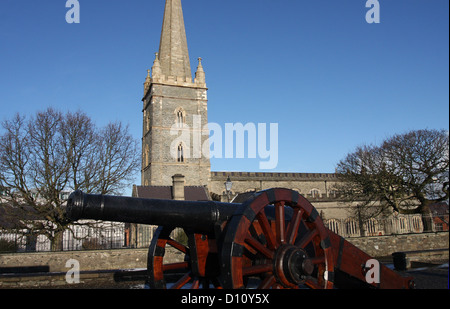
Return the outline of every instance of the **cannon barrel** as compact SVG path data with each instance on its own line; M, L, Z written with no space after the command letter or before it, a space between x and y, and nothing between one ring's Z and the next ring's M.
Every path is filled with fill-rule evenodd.
M229 220L240 204L225 203L210 201L183 201L171 200L149 199L117 196L86 194L81 191L74 191L68 199L65 212L68 218L74 221L81 219L90 219L106 221L111 221L166 226L181 227L197 231L206 232L212 231L216 223L221 223Z

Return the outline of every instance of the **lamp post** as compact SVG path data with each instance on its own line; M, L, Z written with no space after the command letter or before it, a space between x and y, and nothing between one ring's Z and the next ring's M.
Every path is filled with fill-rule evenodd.
M232 187L232 183L229 176L228 175L226 182L224 183L226 191L227 197L228 204L230 201L230 194L229 196Z

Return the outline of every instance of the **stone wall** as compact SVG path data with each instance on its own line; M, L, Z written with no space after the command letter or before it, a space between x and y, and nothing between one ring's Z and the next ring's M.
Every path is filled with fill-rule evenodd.
M421 251L425 250L448 249L449 247L449 232L437 232L435 233L407 234L403 235L376 236L370 237L345 238L351 243L373 257L378 257L391 256L392 253L406 251Z
M70 268L66 267L66 262L70 259L74 259L80 262L80 271L108 270L117 269L124 269L147 268L147 258L148 248L144 249L128 249L106 250L79 251L57 252L43 252L21 253L12 253L0 254L0 268L7 267L42 266L48 266L50 272L67 272ZM166 257L168 262L176 260L179 256L179 252L168 248Z
M70 269L65 267L66 263L69 259L77 259L80 263L80 271L102 270L111 269L125 269L146 267L147 257L147 249L121 249L119 250L104 250L82 251L58 252L41 252L0 254L0 267L12 267L35 266L48 266L50 272L66 272Z
M48 266L50 273L22 274L0 274L0 288L8 288L57 286L66 285L66 273L74 266L66 267L66 262L71 259L76 259L80 265L80 283L94 283L98 284L103 282L108 283L115 281L115 277L121 270L138 269L145 270L147 267L147 257L148 249L121 249L119 250L104 250L82 251L60 252L44 252L0 254L0 268L16 268L32 266ZM170 263L181 261L184 257L179 251L171 248L166 248L165 262Z
M0 275L0 289L33 288L37 287L41 288L56 287L67 286L66 275L65 271L58 273L43 273L19 275ZM95 286L100 286L105 283L106 287L115 281L116 271L95 271L87 272L80 273L79 279L81 284L95 284Z

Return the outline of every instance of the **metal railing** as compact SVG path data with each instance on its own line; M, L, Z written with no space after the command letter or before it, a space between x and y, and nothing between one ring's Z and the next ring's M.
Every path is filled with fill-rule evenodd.
M57 247L64 251L83 250L110 249L126 248L126 229L124 223L99 222L100 223L89 223L89 225L82 225L72 226L64 232L60 242ZM43 235L34 235L26 230L13 231L9 230L0 230L0 252L41 252L52 251L52 245L50 239Z
M415 233L449 231L448 215L436 216L425 216L418 214L413 214L411 215L399 215L386 218L373 218L366 220L358 220L353 218L341 219L330 219L324 220L326 226L332 231L343 237L379 236L386 235L411 234Z

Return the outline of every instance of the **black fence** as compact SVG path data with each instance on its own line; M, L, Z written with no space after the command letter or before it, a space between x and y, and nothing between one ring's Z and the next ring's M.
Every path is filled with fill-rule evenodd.
M125 224L121 223L100 222L84 225L72 226L67 230L64 233L60 243L53 246L49 238L43 235L32 235L26 230L17 231L5 230L0 230L0 252L41 252L52 251L52 248L62 248L63 251L86 250L126 248L126 229Z

